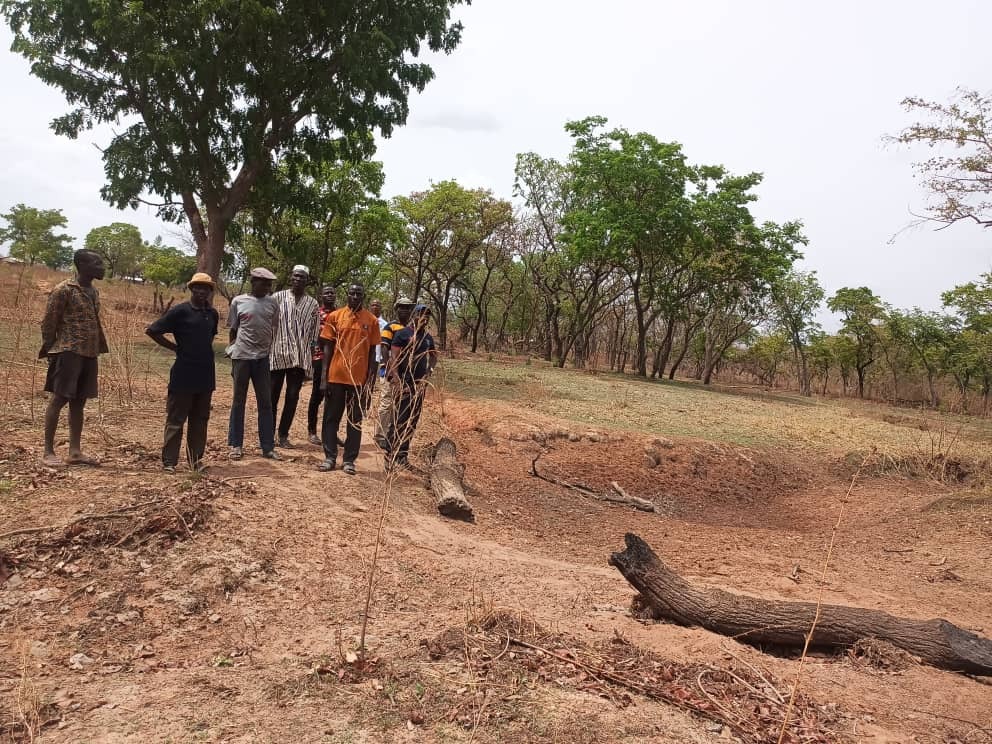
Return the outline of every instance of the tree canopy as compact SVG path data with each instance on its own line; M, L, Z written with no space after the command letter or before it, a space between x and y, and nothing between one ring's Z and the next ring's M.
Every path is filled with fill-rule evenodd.
M931 197L925 217L947 225L963 220L987 227L992 225L992 97L975 90L959 89L956 96L948 103L935 102L916 97L908 97L901 103L907 111L926 116L924 120L910 125L890 140L904 144L925 144L935 154L915 164L917 176Z
M452 7L463 0L405 0L317 2L302 0L199 0L146 3L66 3L61 0L0 0L0 8L15 35L12 49L29 59L34 76L62 90L72 110L52 122L56 133L75 138L98 123L111 123L117 130L103 151L106 182L101 195L118 209L143 203L154 193L160 216L175 220L185 214L196 242L199 269L219 276L227 229L276 157L300 152L314 160L359 159L372 153L374 129L387 136L407 119L409 92L422 90L434 75L431 66L415 60L423 48L450 53L460 41L461 25L449 21Z
M131 224L118 222L92 229L85 238L84 247L101 255L104 259L110 276L127 277L137 273L145 255L145 246L138 228Z
M17 204L7 213L0 216L7 223L6 227L0 229L0 244L8 244L11 256L31 264L40 263L53 268L63 268L69 266L72 260L72 237L66 234L56 232L56 228L65 228L68 221L59 209L42 210L21 204Z

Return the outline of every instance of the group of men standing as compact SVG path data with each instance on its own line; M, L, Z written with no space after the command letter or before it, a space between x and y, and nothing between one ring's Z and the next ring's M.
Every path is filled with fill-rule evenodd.
M324 459L317 468L324 472L336 469L338 448L343 447L342 471L354 475L361 442L363 414L370 410L377 378L383 378L375 443L386 452L387 468L406 468L410 444L420 416L427 380L438 362L433 340L427 329L431 311L404 297L394 303L397 320L390 323L381 318L381 304L375 299L366 310L364 286L356 282L347 288L347 304L335 310L335 288L323 285L319 301L307 294L311 274L306 266L294 266L287 289L272 294L275 275L263 267L250 271L250 291L232 299L228 318L229 344L224 352L231 359L232 399L228 429L229 459L240 460L244 456L245 412L249 386L254 392L258 416L258 435L263 458L284 460L276 448L293 448L289 437L304 383L313 380L307 415L308 442L323 446ZM78 276L57 286L50 296L42 326L43 344L39 357L48 357L49 370L45 389L53 394L46 417L44 461L52 466L61 462L54 450L55 432L62 407L70 405L69 463L97 464L80 452L84 401L97 395L97 357L108 350L100 319L98 294L91 281L103 278L103 258L89 251L77 251L74 258ZM153 340L176 355L169 380L162 462L167 473L176 471L185 426L187 460L193 469L202 469L212 397L216 384L213 342L218 332L219 316L211 301L216 285L208 274L196 273L188 284L190 300L173 306L145 330ZM342 417L347 418L344 441L337 437ZM322 403L324 407L319 436L316 428ZM281 417L276 417L284 388Z

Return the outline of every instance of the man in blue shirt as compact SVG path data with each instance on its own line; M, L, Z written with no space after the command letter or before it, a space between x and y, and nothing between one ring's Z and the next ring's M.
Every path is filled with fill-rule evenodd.
M411 442L418 424L426 391L426 382L438 362L434 339L426 329L430 318L430 309L419 303L413 310L409 325L393 334L386 372L394 402L395 415L387 437L387 468L392 469L408 467L408 455Z
M192 470L201 470L206 441L212 394L215 388L215 371L213 342L218 330L219 314L209 303L215 284L208 274L196 273L189 282L190 300L172 307L146 329L146 333L158 344L176 354L176 360L171 369L167 401L167 413L162 457L163 467L166 472L174 473L178 463L184 424L188 422L187 433L187 459ZM172 334L174 341L168 340L164 334Z

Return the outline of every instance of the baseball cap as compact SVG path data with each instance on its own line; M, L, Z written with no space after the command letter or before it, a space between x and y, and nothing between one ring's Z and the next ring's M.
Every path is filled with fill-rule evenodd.
M417 304L407 296L402 296L394 302L394 306L412 306Z
M430 314L430 309L428 305L422 304L417 304L414 308L412 315L418 315L423 313Z
M250 275L253 278L259 278L269 280L275 280L276 276L272 272L267 269L263 267L259 267L251 270Z
M192 277L187 284L187 289L197 284L206 285L213 289L215 288L215 284L212 278L209 274L202 272L197 272Z

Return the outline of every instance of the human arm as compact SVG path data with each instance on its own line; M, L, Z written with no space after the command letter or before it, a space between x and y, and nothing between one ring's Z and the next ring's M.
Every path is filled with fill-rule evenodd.
M170 333L174 335L176 315L172 308L146 328L145 333L156 343L166 349L173 352L177 351L177 345L174 341L166 338L165 334Z
M371 324L367 337L368 349L367 367L365 381L363 386L367 392L371 392L374 388L379 366L379 357L381 350L381 341L382 325L377 318L375 323Z
M153 333L151 328L146 329L146 334L156 343L164 348L173 352L177 351L177 345L160 333Z
M236 340L240 320L239 317L239 311L240 311L238 298L236 297L231 303L228 316L229 336L229 344L234 344Z
M329 370L332 359L336 346L336 315L333 311L325 317L318 336L318 340L321 350L321 383L320 388L322 392L326 392L328 384Z
M38 355L39 359L44 358L55 343L62 320L67 300L66 292L58 289L49 296L41 326L42 336L42 345Z
M98 339L98 350L100 354L109 353L109 346L102 325L100 318L100 310L99 293L96 294L95 306L97 319Z

